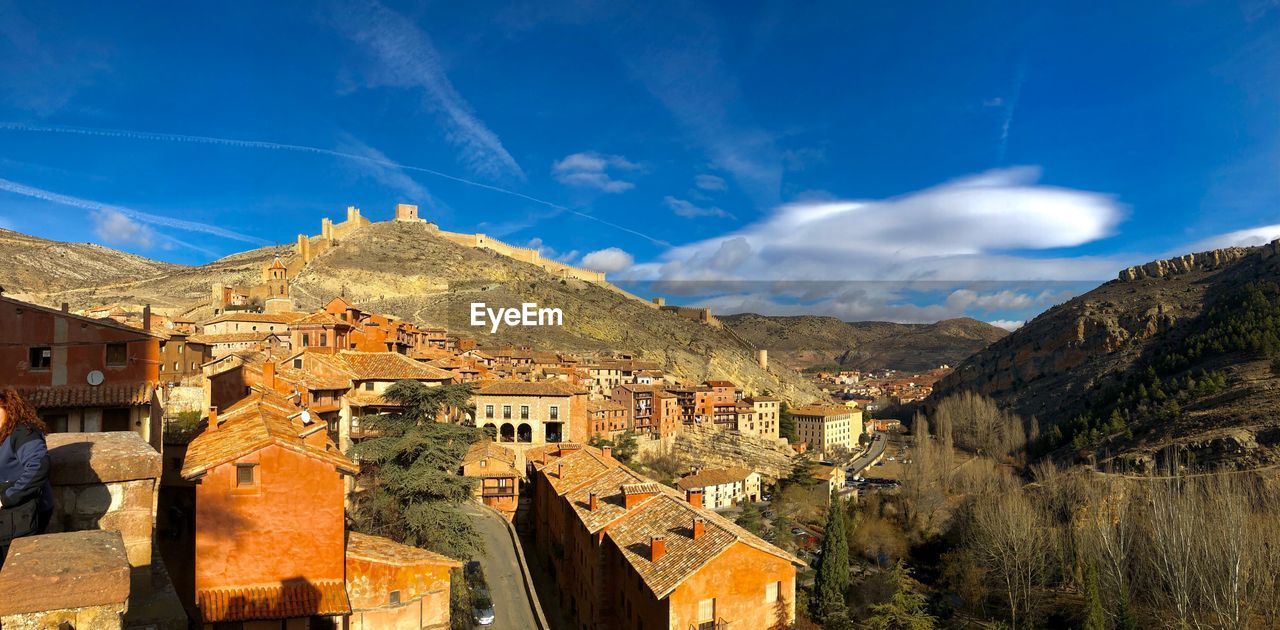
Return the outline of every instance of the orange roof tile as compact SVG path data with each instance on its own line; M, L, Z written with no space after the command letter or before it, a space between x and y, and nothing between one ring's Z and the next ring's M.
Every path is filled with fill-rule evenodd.
M365 352L345 350L338 353L336 357L345 364L355 380L435 380L444 381L452 379L452 375L448 372L394 352Z
M516 381L495 381L477 390L476 395L523 396L569 396L583 392L579 389L567 383L557 380L532 382Z
M695 474L689 475L678 480L677 487L686 490L733 483L742 482L753 472L749 469L740 467L730 467L717 469L704 469Z
M345 580L318 580L291 582L267 586L262 585L199 590L196 594L197 604L205 623L211 623L315 616L350 615L351 609L347 595Z
M105 384L97 386L81 385L71 385L25 388L18 388L17 392L34 407L38 409L78 407L119 406L142 406L149 405L153 397L154 385L146 382L132 383Z
M349 531L347 535L346 556L380 563L407 566L433 565L457 568L462 566L462 562L431 551L398 543L386 538Z
M340 452L337 447L327 440L322 447L306 443L299 434L305 429L300 420L288 417L301 410L284 398L272 392L255 389L249 397L219 412L219 426L207 428L188 445L181 473L184 478L193 479L213 468L269 446L274 445L326 461L342 472L354 474L359 471L358 465Z
M827 417L827 416L848 415L858 410L845 406L817 404L810 404L790 410L791 415L796 416Z

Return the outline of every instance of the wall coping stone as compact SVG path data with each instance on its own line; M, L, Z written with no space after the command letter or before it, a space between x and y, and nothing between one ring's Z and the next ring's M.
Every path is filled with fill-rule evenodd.
M45 437L51 458L50 478L53 485L86 485L145 479L159 479L163 470L162 456L136 433L129 431L84 433L51 433Z
M125 604L130 592L130 569L121 535L116 532L95 530L25 537L13 540L0 575L0 617L47 611Z

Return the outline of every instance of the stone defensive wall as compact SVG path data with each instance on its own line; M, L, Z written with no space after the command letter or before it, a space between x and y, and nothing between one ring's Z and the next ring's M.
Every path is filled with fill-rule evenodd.
M556 277L571 278L603 285L607 284L604 273L585 269L565 264L558 261L544 259L538 250L514 246L483 234L467 234L442 231L436 225L418 217L418 207L410 204L397 204L395 222L425 223L429 232L463 246L480 249L487 249L516 260L535 265ZM345 221L337 223L326 217L321 220L321 233L317 236L298 235L294 257L286 264L290 276L296 275L303 266L355 231L371 224L370 220L362 216L358 208L349 206Z

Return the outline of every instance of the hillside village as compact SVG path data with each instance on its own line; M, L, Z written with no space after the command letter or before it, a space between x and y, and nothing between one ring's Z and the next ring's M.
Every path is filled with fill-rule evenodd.
M119 600L85 607L74 615L123 613L127 627L150 623L165 627L311 618L344 620L353 627L447 627L451 589L472 578L457 559L351 529L353 506L365 492L359 446L382 436L375 419L411 412L394 388L409 383L432 389L466 388L467 401L440 410L432 420L478 431L450 474L470 481L475 506L536 542L521 553L572 548L595 567L583 575L557 552L530 561L550 567L568 599L549 606L589 627L622 620L663 628L657 609L678 619L670 628L700 623L708 613L700 602L712 597L716 619L755 628L795 618L797 576L809 569L790 533L783 549L734 523L732 512L763 501L799 462L811 462L816 501L833 491L848 494L843 464L865 447L877 458L861 408L835 400L791 399L724 379L690 380L667 371L661 363L624 352L481 343L467 331L434 326L368 310L337 294L315 310L300 310L292 282L310 264L340 249L351 234L372 224L352 207L341 224L323 220L320 236L301 236L290 254L272 257L256 283L213 284L206 300L159 311L146 304L104 303L73 311L0 296L5 376L56 433L71 439L61 450L70 457L77 440L105 437L125 451L154 453L158 470L142 474L155 506L145 540L155 554L128 554L127 565L154 568L155 581ZM439 234L450 240L496 252L553 274L604 285L603 274L577 269L479 235ZM766 557L773 568L724 591L712 579L738 562L759 563ZM719 326L712 316L633 298L659 316ZM61 537L121 530L111 518L68 522ZM46 609L7 614L0 604L1 623L43 623L64 614ZM596 588L602 570L623 583L635 575L643 588L620 593ZM399 205L395 222L423 223L413 206ZM10 561L0 580L32 569ZM100 454L84 465L94 468L116 465ZM587 526L593 537L580 539L574 519ZM758 349L759 370L768 370L766 350Z

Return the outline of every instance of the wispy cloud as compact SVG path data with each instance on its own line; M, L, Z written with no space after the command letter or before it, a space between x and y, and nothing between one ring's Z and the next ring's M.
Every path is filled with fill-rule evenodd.
M615 193L622 192L633 188L635 184L615 177L616 171L635 171L639 169L638 165L619 155L607 155L594 152L579 152L567 156L553 164L552 172L557 181L566 185L596 189L604 192Z
M1026 62L1024 58L1018 65L1011 89L1010 97L1007 101L997 98L997 106L1004 106L1000 137L998 146L997 165L1001 166L1005 164L1010 133L1025 81L1026 75Z
M512 176L523 181L524 172L499 139L475 114L472 107L457 90L446 74L439 54L426 32L402 15L373 0L360 0L344 4L334 17L334 24L343 35L364 47L380 65L369 77L371 84L420 89L426 105L438 114L447 140L460 150L463 162L475 172L492 177Z
M257 245L271 245L270 241L209 224L148 213L116 205L85 199L41 189L5 179L0 179L0 190L49 202L96 212L107 212L116 213L133 221L151 226L171 228L190 232L206 234ZM215 254L211 250L163 235L158 235L169 242L209 254Z
M398 166L381 151L348 134L343 134L340 147L346 152L365 156L370 159L356 161L362 173L384 185L405 195L408 199L434 206L436 201L426 188L407 174L404 169Z
M665 204L675 215L687 218L712 217L716 217L734 219L734 215L718 207L703 207L696 205L689 201L671 196L667 196L663 199Z
M707 191L723 191L727 190L727 182L722 178L714 175L706 174L700 174L695 177L695 184L697 188Z
M375 165L428 174L462 184L514 197L571 214L644 239L663 247L672 247L671 243L636 230L560 204L509 189L461 177L433 169L401 163L377 157L305 145L182 134L173 134L128 130L59 126L35 125L10 122L0 122L0 130L43 133L55 133L150 141L203 144L277 151L288 151L365 162Z

